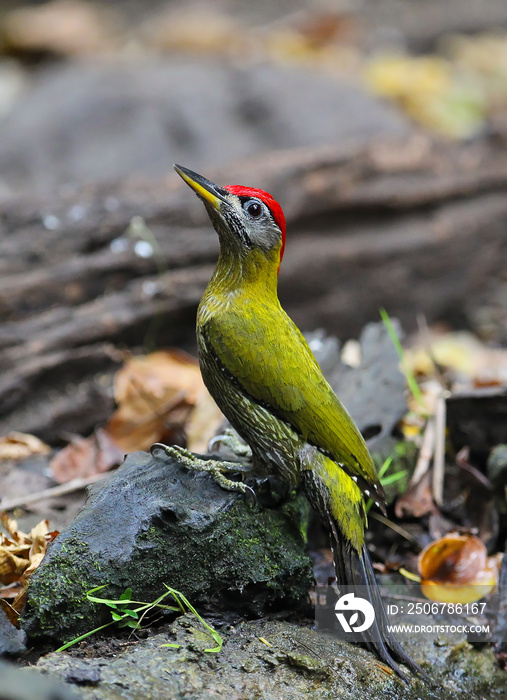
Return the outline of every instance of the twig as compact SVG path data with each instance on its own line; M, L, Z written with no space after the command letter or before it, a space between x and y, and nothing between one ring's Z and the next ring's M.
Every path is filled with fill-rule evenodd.
M443 391L437 399L435 415L435 447L433 465L433 473L432 490L435 503L440 507L443 503L444 473L445 464L446 416L446 403Z
M419 482L429 469L430 463L434 453L435 447L435 421L434 417L430 417L425 428L421 447L415 468L409 484L409 488Z
M469 462L470 450L469 446L465 446L456 454L456 465L472 477L476 483L488 491L493 492L494 490L494 486L490 480Z
M82 489L100 480L106 476L109 472L103 472L89 477L80 478L76 478L66 483L37 492L13 498L0 501L0 510L10 510L50 498L68 494Z
M384 516L374 511L368 514L368 516L382 523L391 529L399 534L406 539L414 544L418 544L417 539L409 532L404 528L393 522Z

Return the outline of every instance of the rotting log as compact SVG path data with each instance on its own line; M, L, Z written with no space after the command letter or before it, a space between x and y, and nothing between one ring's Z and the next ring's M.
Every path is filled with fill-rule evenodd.
M113 405L111 378L122 359L119 349L175 345L193 349L195 309L212 271L218 249L217 237L207 224L202 207L182 189L175 176L151 182L133 180L110 186L89 186L60 198L36 202L17 199L4 203L1 216L0 267L0 434L13 429L31 431L50 441L60 440L65 431L85 434L110 415ZM205 174L218 182L245 182L270 190L283 204L288 222L288 246L280 277L280 296L289 313L304 330L322 327L341 338L352 337L385 306L410 331L421 313L431 322L441 320L458 326L469 325L477 304L499 295L507 266L507 152L487 140L464 145L441 144L417 133L407 138L375 141L368 145L286 151L239 163ZM136 254L136 239L125 234L133 217L143 218L157 242L149 258ZM499 322L505 321L505 309L498 308Z

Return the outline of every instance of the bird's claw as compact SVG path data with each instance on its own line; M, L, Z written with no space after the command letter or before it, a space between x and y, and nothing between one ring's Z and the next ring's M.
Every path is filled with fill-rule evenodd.
M249 486L241 482L244 487L244 491L243 489L242 492L245 497L245 499L250 501L251 505L255 507L257 504L257 496L255 490Z
M190 470L205 472L209 473L220 487L225 490L238 492L241 493L251 500L252 504L256 506L257 500L255 492L251 487L240 481L235 481L225 476L224 472L235 472L242 471L239 465L235 463L222 461L201 459L185 448L174 445L165 445L161 443L156 443L151 446L150 451L153 457L157 458L157 450L163 451L164 456L176 459L181 465Z
M156 453L158 449L159 449L163 450L166 446L161 443L154 443L150 448L150 454L154 457L158 456L156 454Z
M215 436L208 442L208 451L213 452L218 446L223 445L229 449L234 455L241 459L251 461L252 459L252 453L250 448L234 430L227 428L223 433Z
M150 448L150 452L153 457L157 457L156 453L158 449L163 452L165 456L181 458L182 456L186 458L194 458L195 456L187 449L177 445L166 445L162 443L154 443Z

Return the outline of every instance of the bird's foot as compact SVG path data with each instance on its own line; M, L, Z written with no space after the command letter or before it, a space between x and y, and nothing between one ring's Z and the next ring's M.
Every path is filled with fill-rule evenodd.
M214 460L209 460L200 458L185 448L174 445L165 445L161 443L155 443L150 450L151 454L156 458L158 451L163 452L164 456L175 459L187 469L197 471L208 472L223 490L233 491L241 493L251 498L253 504L255 505L257 501L255 492L252 488L241 481L236 481L228 478L224 473L231 472L237 472L248 473L250 470L248 465L243 465L238 463Z
M218 446L218 448L223 445L242 461L252 462L253 458L251 449L233 429L227 428L223 433L212 438L208 445L209 452L213 452Z

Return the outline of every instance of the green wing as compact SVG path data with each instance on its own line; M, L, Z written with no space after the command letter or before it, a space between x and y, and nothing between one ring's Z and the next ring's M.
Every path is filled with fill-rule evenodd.
M349 472L362 478L369 485L381 491L373 462L363 439L348 413L324 377L305 339L297 327L281 308L256 302L242 306L241 313L230 309L207 320L205 326L206 343L222 365L236 378L246 393L267 407L272 408L274 413L288 422L308 441L330 456L338 463L345 465Z

